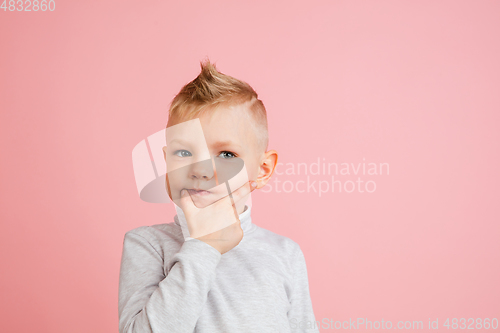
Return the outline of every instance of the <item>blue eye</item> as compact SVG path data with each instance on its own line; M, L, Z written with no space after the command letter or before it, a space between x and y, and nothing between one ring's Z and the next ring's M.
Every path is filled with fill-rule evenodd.
M174 155L181 157L188 157L193 155L189 152L190 151L185 150L178 150L174 152Z
M228 151L222 151L219 155L219 157L221 157L225 159L230 159L235 157L237 156L233 153Z

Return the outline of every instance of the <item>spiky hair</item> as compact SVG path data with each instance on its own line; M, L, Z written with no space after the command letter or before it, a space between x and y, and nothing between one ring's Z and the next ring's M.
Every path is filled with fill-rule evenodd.
M232 106L242 104L246 104L248 110L253 118L259 146L265 150L267 149L268 141L267 113L264 105L253 88L245 82L219 72L214 64L207 60L200 62L201 70L200 74L192 81L185 85L174 98L170 106L167 127L179 122L196 118L205 112L215 111L220 106Z

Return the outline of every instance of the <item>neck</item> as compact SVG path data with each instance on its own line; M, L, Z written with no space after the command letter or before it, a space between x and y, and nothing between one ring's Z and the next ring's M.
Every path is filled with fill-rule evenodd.
M189 231L188 231L186 219L183 211L180 207L174 204L177 214L174 218L174 223L181 227L185 240L192 239L189 235ZM251 207L245 205L243 211L239 214L239 218L243 232L249 231L252 226L251 217Z

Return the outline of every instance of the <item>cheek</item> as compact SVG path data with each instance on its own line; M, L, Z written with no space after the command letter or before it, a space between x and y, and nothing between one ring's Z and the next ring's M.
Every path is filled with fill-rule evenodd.
M189 165L189 163L183 162L179 162L181 161L171 159L167 159L166 164L166 170L171 172L172 171L176 171L174 170L180 169Z
M249 180L254 180L258 177L260 170L259 164L258 163L253 161L248 161L250 162L245 161L245 165L246 167L247 173Z
M229 184L231 191L233 191L239 188L247 183L251 180L255 180L257 177L258 172L257 172L256 168L256 163L252 164L248 164L248 160L247 162L246 160L242 168L239 173L229 180Z
M210 191L215 193L216 192L220 192L227 191L227 187L225 182L220 184L219 185L215 185L215 183L213 184L216 186L211 187L210 190Z
M210 187L210 191L215 197L214 201L215 201L223 197L228 195L227 187L226 183L223 183L211 188Z
M182 187L185 182L187 178L188 170L188 168L180 168L182 169L177 169L167 173L168 180L171 188L174 189L181 187Z

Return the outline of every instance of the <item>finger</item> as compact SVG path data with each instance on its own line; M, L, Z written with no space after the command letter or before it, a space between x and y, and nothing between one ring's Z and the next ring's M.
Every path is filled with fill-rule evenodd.
M197 208L194 204L191 197L186 189L184 189L180 192L181 197L179 201L182 210L186 213L194 212Z
M256 181L250 181L244 183L241 187L219 199L210 205L216 207L220 207L228 205L233 205L244 197L251 192L256 189L257 185ZM227 182L226 184L229 193L230 189Z
M244 184L239 188L233 192L232 193L232 198L235 203L239 201L244 198L254 190L256 189L257 185L258 184L254 181L249 181Z

